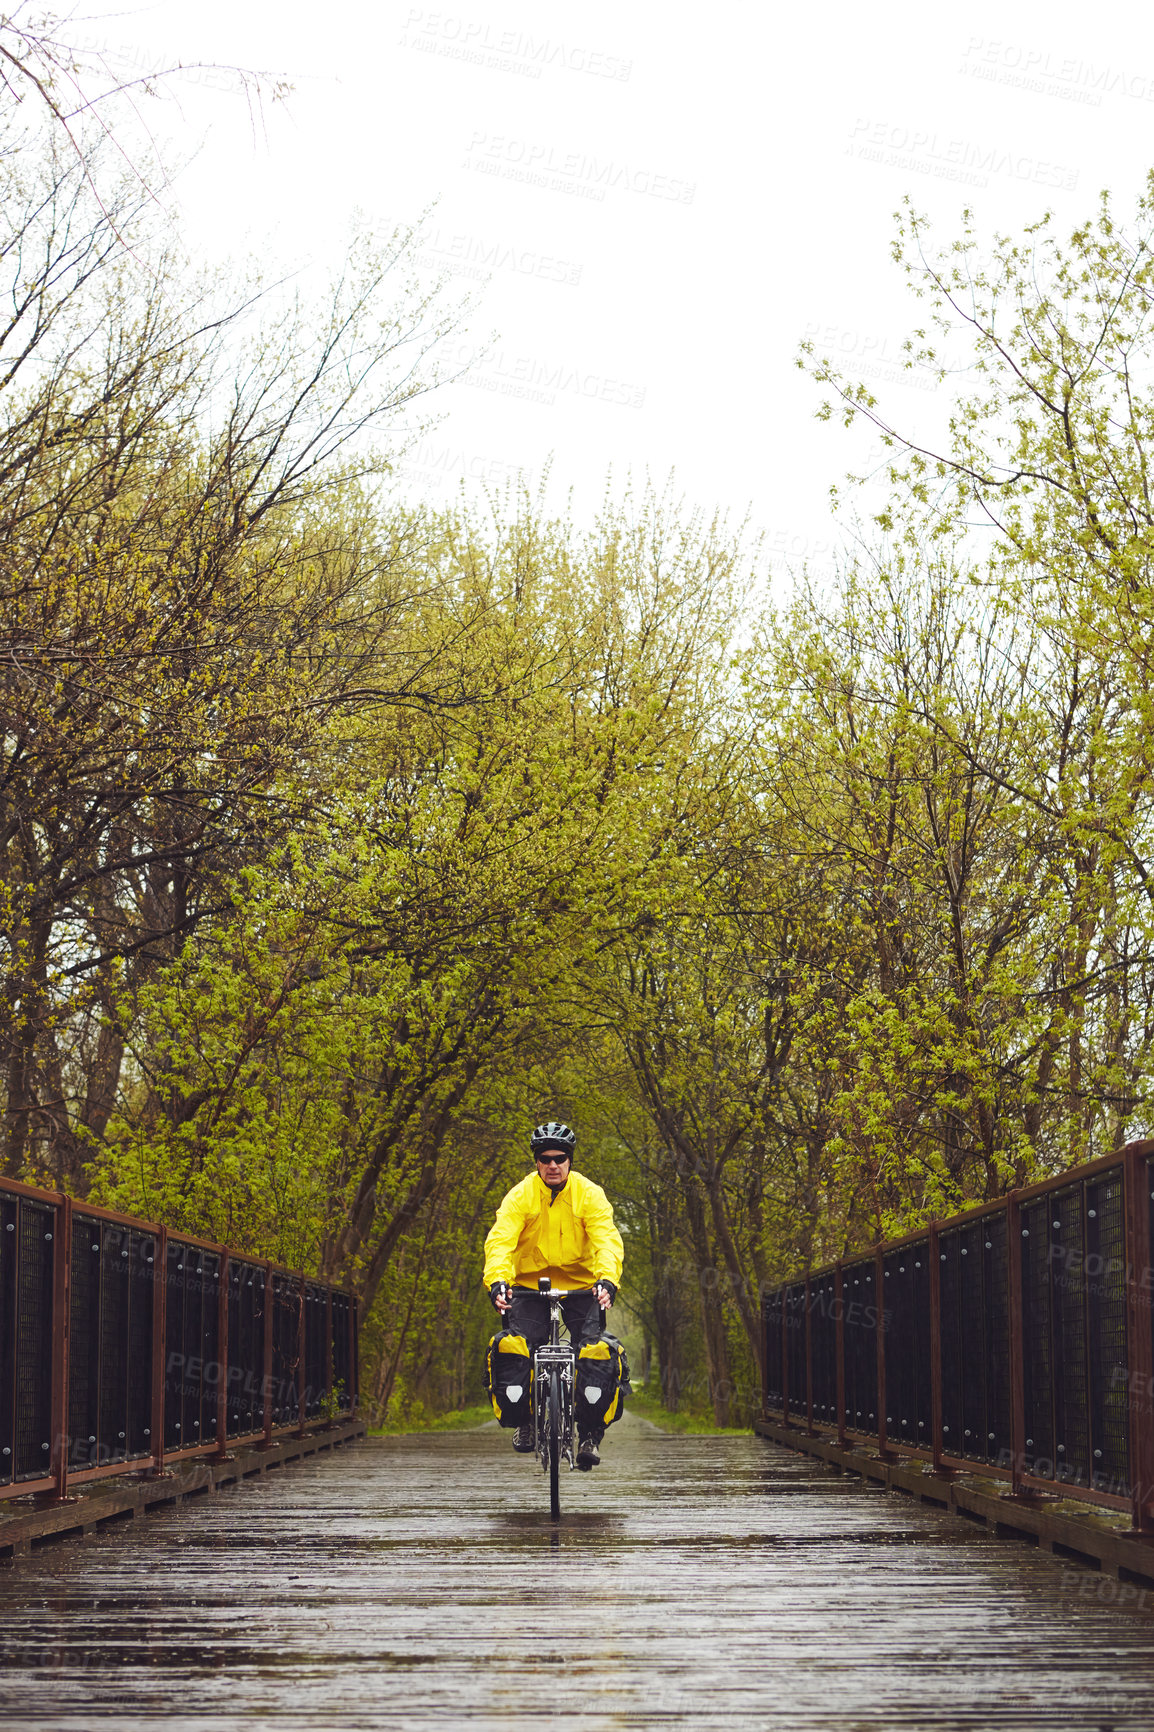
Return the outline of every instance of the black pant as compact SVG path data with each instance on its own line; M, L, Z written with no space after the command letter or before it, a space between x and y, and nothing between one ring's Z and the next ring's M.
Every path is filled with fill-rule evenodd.
M550 1334L550 1300L536 1291L513 1287L510 1308L504 1319L506 1327L525 1337L531 1349L548 1341ZM603 1313L596 1295L588 1292L574 1293L560 1301L562 1318L575 1348L585 1343L597 1340L601 1334Z

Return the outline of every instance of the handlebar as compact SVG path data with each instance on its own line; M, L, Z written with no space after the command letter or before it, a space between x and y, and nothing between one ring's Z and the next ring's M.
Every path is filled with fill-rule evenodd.
M520 1286L510 1286L510 1292L525 1293L549 1299L562 1299L566 1297L583 1294L590 1295L596 1291L596 1287L591 1287L587 1289L560 1289L552 1287L547 1288L539 1286L535 1288Z
M567 1297L584 1295L592 1296L598 1291L599 1283L589 1288L575 1289L558 1289L539 1282L536 1288L505 1283L505 1296L510 1302L514 1294L526 1294L544 1298L548 1300L562 1300Z

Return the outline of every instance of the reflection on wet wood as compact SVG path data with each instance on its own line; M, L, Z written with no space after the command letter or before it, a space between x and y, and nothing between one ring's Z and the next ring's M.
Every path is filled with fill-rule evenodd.
M549 1521L544 1476L495 1429L357 1445L214 1498L55 1546L0 1574L0 1716L6 1725L84 1732L113 1716L120 1732L170 1725L192 1732L238 1727L295 1729L460 1726L487 1729L561 1726L808 1729L1150 1727L1154 1719L1154 1597L1144 1591L1005 1543L934 1509L893 1499L759 1438L664 1436L630 1417L607 1435L601 1470L563 1479L563 1521Z

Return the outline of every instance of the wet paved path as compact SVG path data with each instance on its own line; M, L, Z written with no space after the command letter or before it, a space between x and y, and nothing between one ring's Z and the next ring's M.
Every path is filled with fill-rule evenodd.
M563 1728L755 1728L876 1732L891 1728L1154 1728L1154 1615L1111 1597L1138 1593L914 1503L871 1490L761 1439L672 1437L629 1418L608 1437L602 1470L563 1479L566 1514L558 1530L547 1520L545 1479L496 1429L367 1443L146 1519L51 1547L0 1574L0 1722L82 1732L114 1719L123 1730L180 1726L181 1732L455 1727L524 1732Z

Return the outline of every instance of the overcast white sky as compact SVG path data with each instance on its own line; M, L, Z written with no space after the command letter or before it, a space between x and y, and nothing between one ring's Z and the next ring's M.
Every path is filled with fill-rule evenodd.
M445 499L460 480L500 482L518 468L535 478L551 456L557 491L575 485L579 508L595 504L607 469L676 476L690 500L753 515L775 553L827 567L837 538L826 495L852 458L845 435L812 419L817 394L793 363L804 335L860 367L900 416L934 417L942 406L900 370L898 347L913 315L889 255L893 211L906 191L948 240L967 201L986 230L1015 230L1051 206L1068 229L1108 185L1128 210L1154 157L1154 27L1084 6L977 3L962 11L909 5L789 8L724 2L710 8L635 0L562 7L547 0L464 0L449 6L343 0L331 5L164 1L76 29L146 67L177 59L235 63L284 74L296 88L255 137L244 101L208 81L179 83L179 102L154 110L153 123L181 153L199 152L178 186L189 240L214 260L270 251L282 262L324 262L341 252L355 208L373 220L411 220L436 199L423 265L479 292L480 308L453 355L464 360L495 332L489 355L441 398L442 424L408 459L404 484L414 493Z

